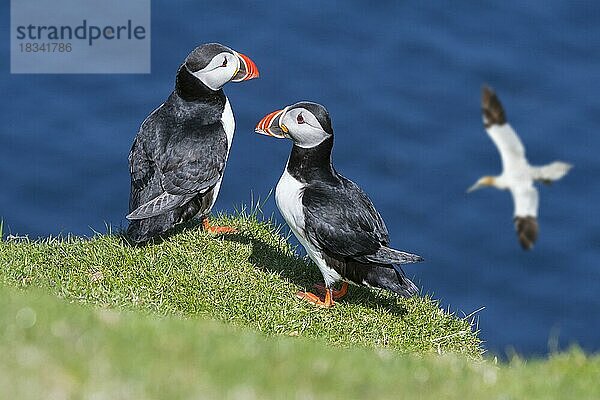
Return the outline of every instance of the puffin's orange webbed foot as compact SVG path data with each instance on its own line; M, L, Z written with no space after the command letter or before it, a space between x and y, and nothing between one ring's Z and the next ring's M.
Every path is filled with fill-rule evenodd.
M313 293L309 292L305 292L301 291L297 292L296 296L300 299L305 300L317 306L328 308L332 307L335 304L333 300L332 289L326 289L324 298L318 296Z
M338 300L342 298L347 294L349 286L347 282L343 282L341 288L338 290L332 290L332 296L333 300ZM324 283L318 283L314 285L315 291L316 289L319 294L324 295L327 289Z
M216 234L227 233L236 233L238 232L236 228L225 226L213 226L209 224L208 218L204 218L206 219L203 219L202 223L204 230L210 233Z

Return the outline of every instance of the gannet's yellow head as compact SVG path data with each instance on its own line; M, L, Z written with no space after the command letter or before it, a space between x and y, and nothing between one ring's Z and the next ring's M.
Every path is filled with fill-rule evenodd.
M467 190L467 193L474 191L483 187L495 186L495 177L491 176L485 176L481 178L473 185Z

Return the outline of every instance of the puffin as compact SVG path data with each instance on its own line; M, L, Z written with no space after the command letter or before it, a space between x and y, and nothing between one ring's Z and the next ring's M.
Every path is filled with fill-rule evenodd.
M494 187L501 190L507 190L511 193L514 205L514 213L513 220L519 243L524 250L532 249L538 237L539 228L537 220L539 201L539 194L533 182L549 184L564 177L573 166L569 163L558 161L542 166L533 166L529 164L525 154L525 149L518 135L507 121L506 113L496 93L489 86L483 86L481 100L482 117L485 129L499 151L502 163L502 173L498 176L485 176L477 180L477 182L467 190L468 193L484 187Z
M384 221L365 192L356 184L336 171L332 163L332 152L334 137L330 116L325 107L314 102L302 101L266 115L257 125L255 132L277 138L289 138L293 143L291 153L275 191L275 198L278 209L291 230L323 275L324 283L315 285L318 294L305 291L298 292L297 296L316 305L328 308L347 293L348 283L387 290L404 297L412 296L418 293L418 288L406 276L400 265L423 261L422 257L390 247L389 235ZM342 281L340 289L335 289L335 283Z
M234 134L235 122L230 103L222 88L229 82L241 82L260 77L255 64L250 58L219 43L208 43L196 47L186 58L178 70L174 89L168 98L143 121L129 153L129 163L131 179L127 236L136 244L145 243L154 238L161 237L177 225L199 216L205 230L214 233L236 232L232 227L211 226L207 218L218 196Z

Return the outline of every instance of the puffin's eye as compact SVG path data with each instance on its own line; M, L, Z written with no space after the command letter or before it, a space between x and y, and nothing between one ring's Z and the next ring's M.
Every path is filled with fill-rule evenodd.
M221 67L226 67L227 65L227 58L224 58L223 63L222 62Z
M305 123L304 119L301 113L299 114L298 114L297 118L297 122L298 124L302 124Z

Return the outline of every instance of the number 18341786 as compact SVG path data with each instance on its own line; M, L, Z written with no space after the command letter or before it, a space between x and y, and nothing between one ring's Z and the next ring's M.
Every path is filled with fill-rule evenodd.
M21 52L32 53L44 52L53 53L57 52L62 53L67 53L72 51L72 43L52 42L44 42L40 43L36 42L27 42L25 43L21 43L19 44Z

